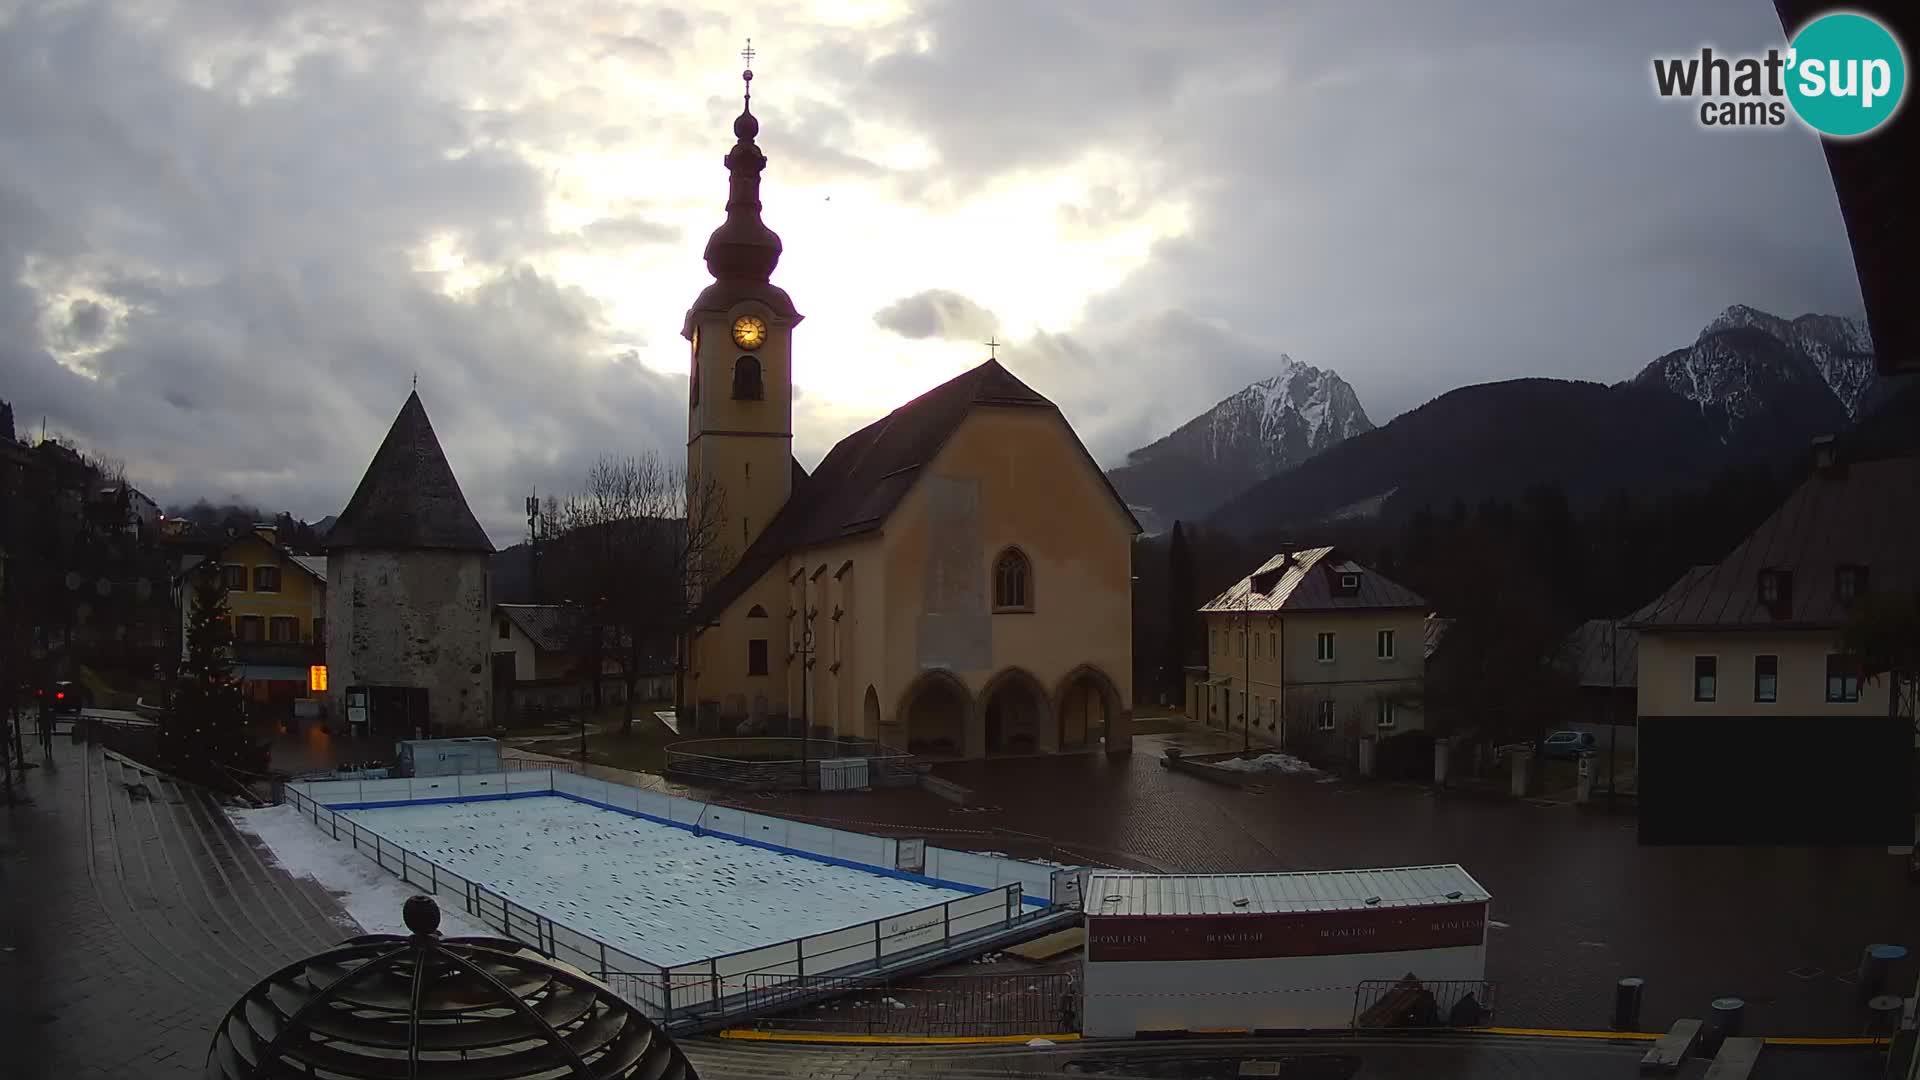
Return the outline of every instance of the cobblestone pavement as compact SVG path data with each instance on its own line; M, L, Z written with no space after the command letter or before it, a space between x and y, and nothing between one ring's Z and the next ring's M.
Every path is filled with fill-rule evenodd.
M1851 980L1865 945L1890 941L1920 952L1920 888L1906 881L1904 860L1874 849L1640 847L1631 816L1611 816L1574 807L1437 795L1428 787L1276 775L1257 790L1238 790L1161 767L1163 750L1178 745L1197 753L1226 745L1209 732L1138 736L1133 755L1015 758L940 765L935 774L974 791L966 808L919 789L746 800L754 810L926 835L935 843L1152 870L1205 871L1308 869L1460 862L1493 895L1488 975L1499 984L1499 1021L1526 1027L1604 1028L1615 979L1632 974L1648 979L1643 1025L1663 1029L1680 1015L1702 1016L1712 998L1732 994L1747 999L1749 1030L1772 1034L1853 1035L1861 1031ZM1894 989L1911 993L1916 970L1911 958L1894 973Z
M243 991L272 970L357 932L331 896L270 866L206 795L63 740L54 741L52 763L29 772L25 803L0 810L0 1072L10 1080L199 1075L213 1027Z

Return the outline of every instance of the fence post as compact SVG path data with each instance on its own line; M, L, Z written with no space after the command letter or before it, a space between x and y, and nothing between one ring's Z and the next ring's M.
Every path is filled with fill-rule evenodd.
M330 822L333 840L337 841L338 837L338 824L339 816L336 814L330 814ZM317 823L317 813L316 815L316 825Z
M604 941L598 941L599 948L600 970L599 974L602 979L610 981L610 973L607 969L606 948Z
M873 922L874 929L875 951L875 957L874 962L877 968L882 959L882 944L880 923L878 919Z
M951 944L951 914L950 909L951 901L943 902L943 946Z
M430 862L430 890L432 894L437 895L437 863Z
M667 968L663 967L660 970L660 978L662 989L662 1004L663 1018L671 1018L673 1010L672 1001L672 988L671 979Z
M712 990L712 1006L718 1012L723 995L717 970L717 958L710 958L710 974Z

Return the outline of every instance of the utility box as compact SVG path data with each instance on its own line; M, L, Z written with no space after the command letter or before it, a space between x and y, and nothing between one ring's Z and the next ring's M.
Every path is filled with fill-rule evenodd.
M398 776L424 777L501 772L500 747L498 741L489 737L460 737L439 739L403 740L397 746Z

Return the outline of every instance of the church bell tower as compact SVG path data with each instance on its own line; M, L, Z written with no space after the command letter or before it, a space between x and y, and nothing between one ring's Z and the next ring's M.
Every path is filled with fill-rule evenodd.
M760 178L768 160L754 142L759 126L751 110L751 41L741 55L746 62L743 111L732 124L736 142L723 161L730 175L725 221L710 235L703 257L714 280L689 307L681 331L691 344L687 470L692 504L706 504L701 492L715 491L716 547L726 554L709 571L720 574L731 568L786 503L792 487L792 330L802 320L785 291L769 282L783 249L780 239L761 219Z

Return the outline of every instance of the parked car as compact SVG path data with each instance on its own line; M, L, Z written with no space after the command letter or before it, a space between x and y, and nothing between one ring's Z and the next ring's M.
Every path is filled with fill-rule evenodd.
M1567 730L1552 733L1545 741L1543 748L1543 757L1547 759L1575 759L1595 752L1597 745L1597 739L1592 733Z

